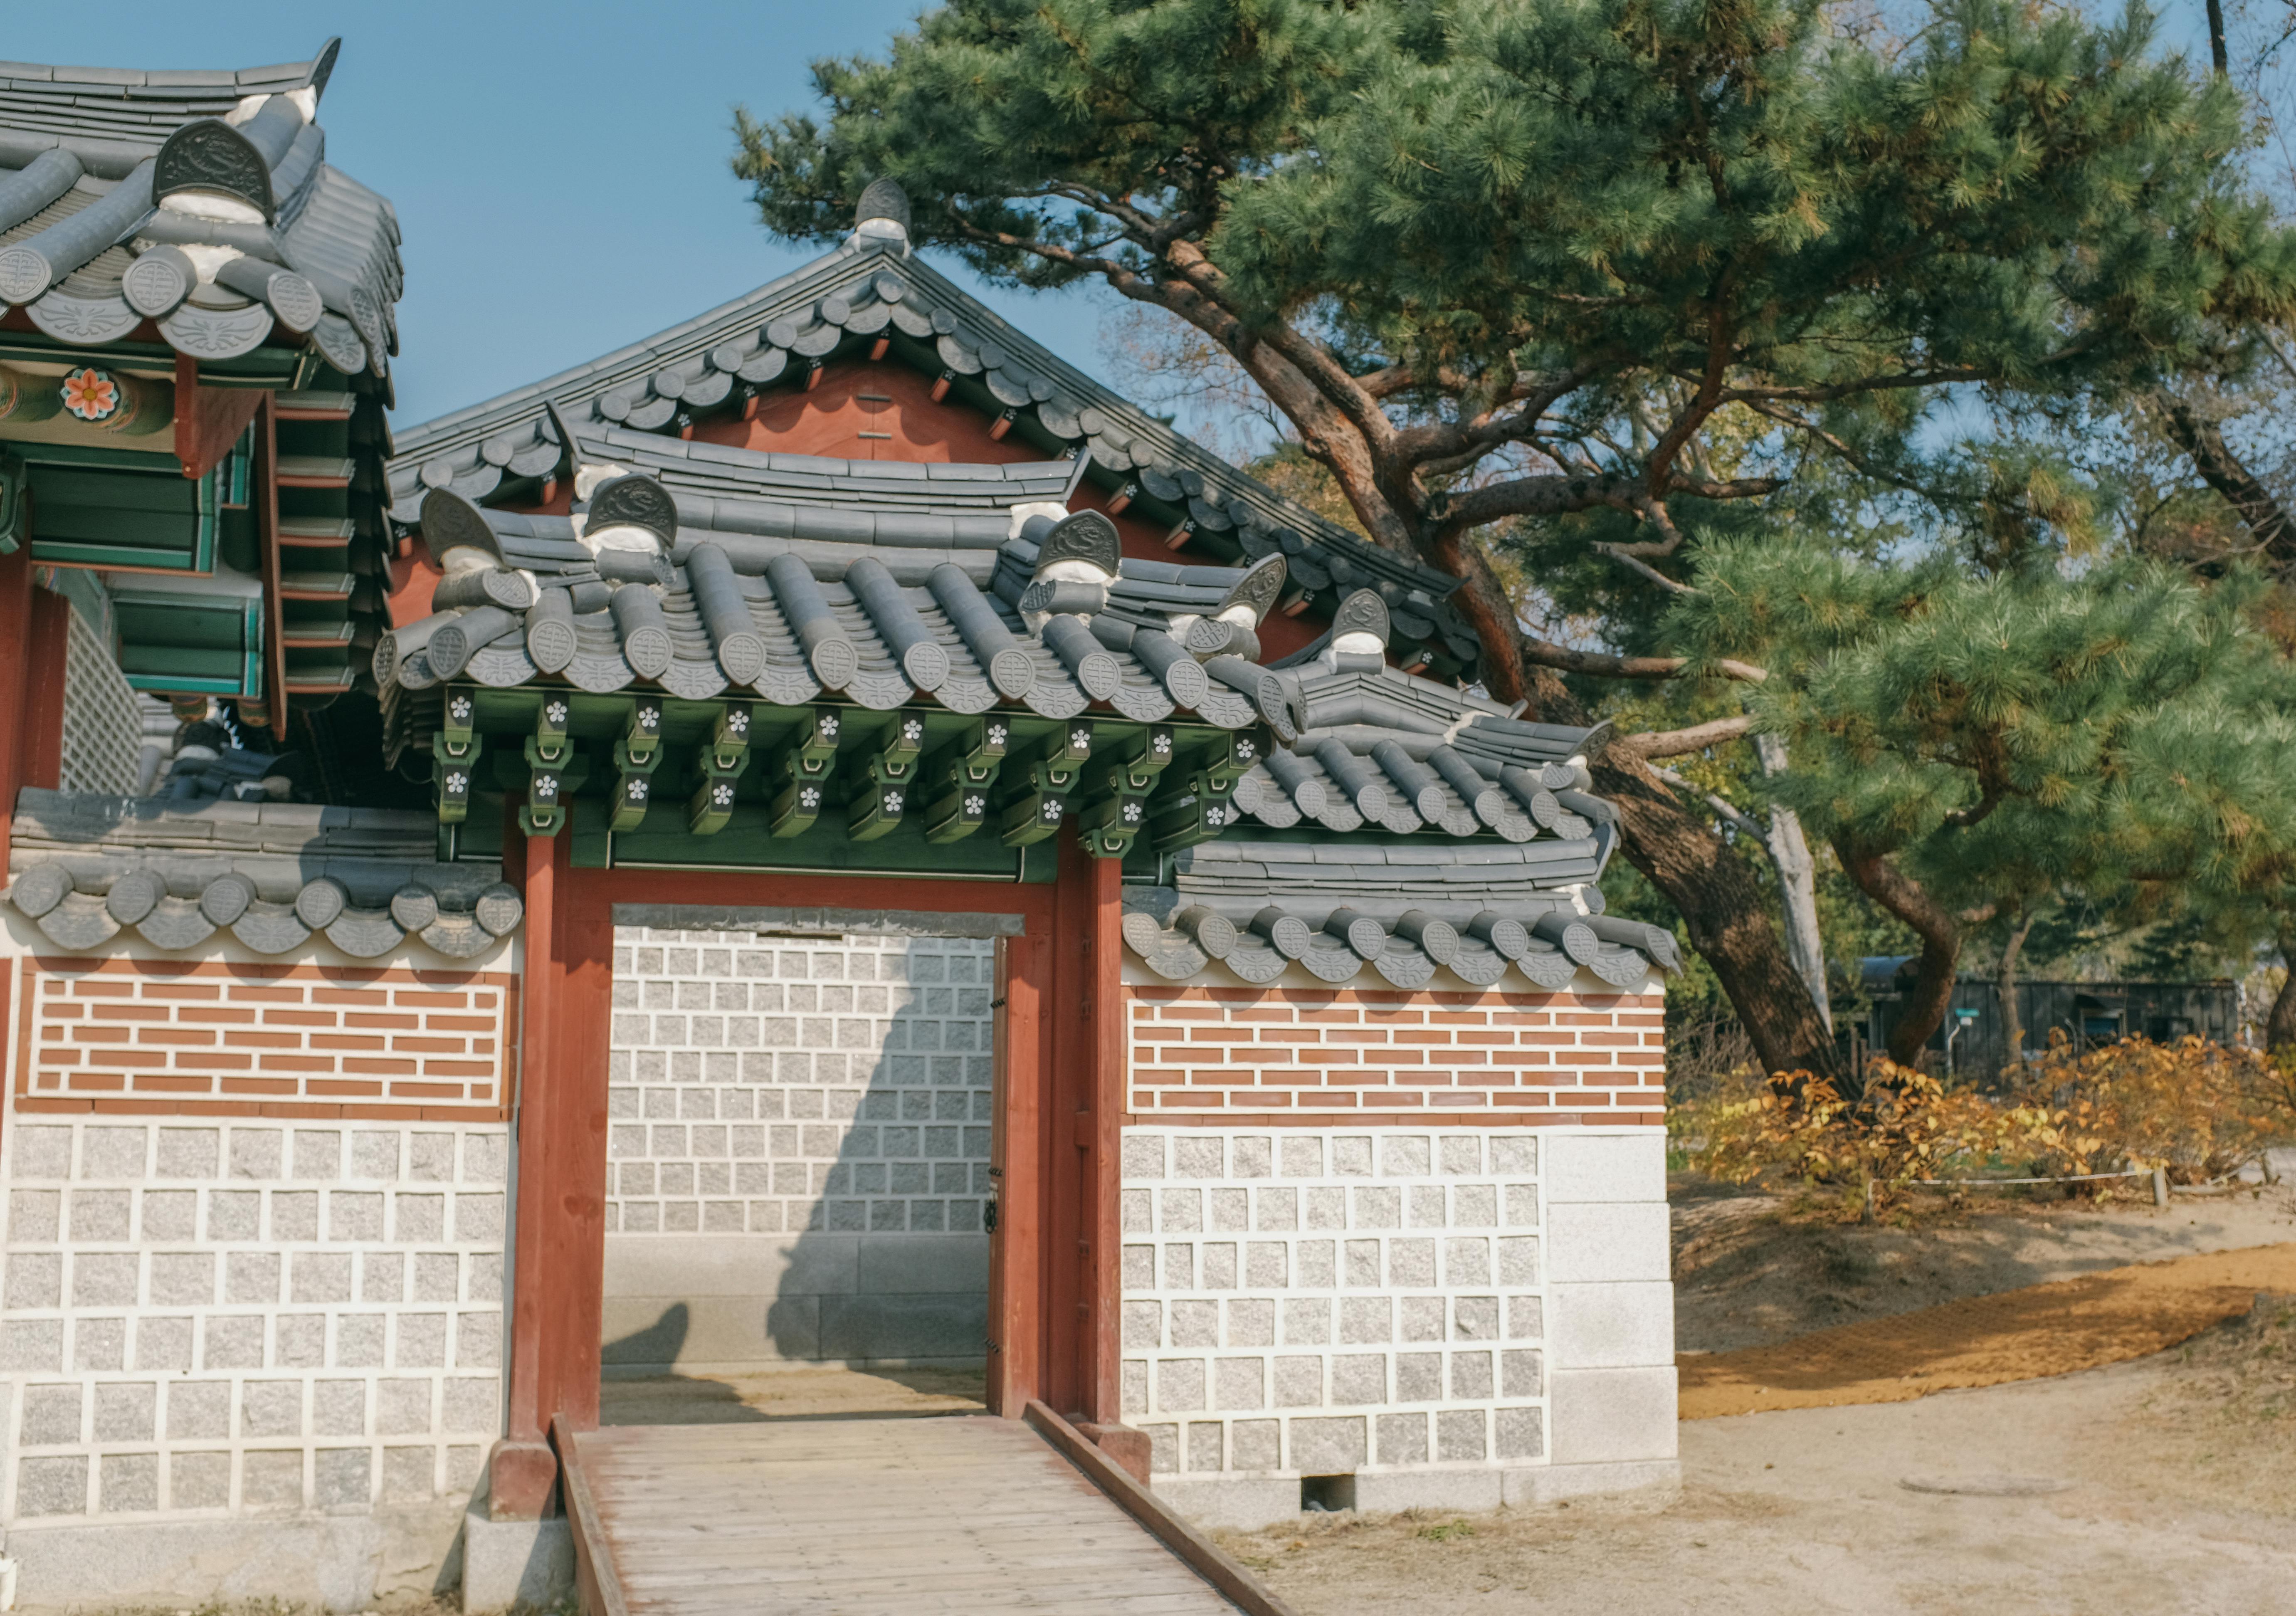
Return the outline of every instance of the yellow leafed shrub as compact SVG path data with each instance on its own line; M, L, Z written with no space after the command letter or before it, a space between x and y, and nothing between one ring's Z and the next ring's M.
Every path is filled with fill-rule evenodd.
M2065 1177L2161 1166L2178 1183L2221 1178L2255 1158L2266 1143L2288 1136L2296 1119L2275 1115L2271 1098L2282 1079L2261 1054L2189 1038L2165 1046L2134 1038L2105 1047L2078 1050L2057 1032L2046 1056L2028 1067L2013 1092L1997 1096L1946 1084L1924 1072L1880 1059L1868 1065L1866 1097L1851 1103L1828 1081L1800 1073L1781 1073L1735 1095L1721 1094L1674 1107L1669 1127L1686 1165L1729 1183L1800 1181L1857 1189L1858 1201L1879 1204L1918 1181L1989 1177Z

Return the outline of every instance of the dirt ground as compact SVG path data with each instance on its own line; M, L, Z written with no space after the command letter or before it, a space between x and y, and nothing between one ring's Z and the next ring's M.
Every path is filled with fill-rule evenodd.
M1685 1488L1674 1497L1601 1500L1474 1516L1303 1517L1301 1526L1221 1538L1304 1616L1402 1616L1437 1608L1557 1616L1681 1612L1716 1616L1772 1616L1779 1611L1936 1613L2280 1611L2296 1609L2296 1298L2276 1297L2169 1351L2103 1369L1886 1404L1800 1409L1687 1421L1680 1428ZM1824 1225L1776 1201L1677 1186L1677 1291L1682 1345L1710 1351L1764 1346L1812 1331L2189 1252L2234 1251L2296 1240L2296 1200L2284 1186L2259 1195L2177 1201L2170 1210L2061 1204L1932 1210L1940 1223L1922 1230Z
M1327 1516L1303 1529L1223 1539L1304 1616L1397 1616L1434 1609L1590 1616L1685 1612L1705 1616L1771 1616L1779 1612L1961 1613L2283 1611L2296 1607L2296 1418L2290 1417L2287 1369L2296 1343L2296 1306L2278 1307L2279 1416L2259 1416L2270 1395L2185 1352L2060 1379L1939 1395L1915 1403L1762 1414L1685 1423L1681 1429L1685 1487L1677 1498L1578 1504L1470 1518ZM2251 1326L2225 1327L2200 1344L2211 1352Z
M1939 1201L1920 1206L1912 1227L1886 1218L1876 1226L1839 1224L1784 1199L1679 1177L1673 1184L1677 1340L1682 1352L1723 1352L1771 1343L1810 1332L2131 1264L2196 1252L2224 1251L2296 1241L2296 1189L2287 1182L2204 1198L2178 1194L2166 1212L2144 1202L2041 1202L1970 1199L1959 1209Z

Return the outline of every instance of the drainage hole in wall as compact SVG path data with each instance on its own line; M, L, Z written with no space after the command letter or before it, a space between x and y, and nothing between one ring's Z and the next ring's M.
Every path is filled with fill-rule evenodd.
M1356 1509L1356 1476L1349 1473L1300 1477L1300 1509L1304 1513L1336 1513Z

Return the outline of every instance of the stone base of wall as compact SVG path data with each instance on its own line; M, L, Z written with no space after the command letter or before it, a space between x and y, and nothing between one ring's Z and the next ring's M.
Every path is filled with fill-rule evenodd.
M358 1515L16 1524L7 1530L7 1552L19 1562L18 1607L100 1608L118 1604L196 1607L268 1598L340 1612L361 1612L392 1595L427 1595L450 1592L460 1578L462 1503L441 1499L417 1507L381 1508Z
M746 1374L827 1364L863 1366L977 1366L986 1358L988 1236L981 1234L843 1234L824 1231L791 1235L607 1235L606 1240L603 1363L608 1378L685 1374Z
M1370 1514L1408 1510L1479 1512L1506 1506L1533 1506L1589 1495L1679 1488L1680 1463L1669 1459L1579 1464L1548 1464L1514 1469L1417 1467L1392 1472L1358 1472L1354 1478L1357 1510ZM1292 1519L1300 1512L1298 1478L1156 1476L1152 1481L1153 1490L1201 1527L1250 1530Z
M570 1522L562 1514L534 1521L489 1520L483 1489L464 1517L461 1552L461 1607L467 1616L482 1616L514 1606L554 1609L575 1590L575 1560Z

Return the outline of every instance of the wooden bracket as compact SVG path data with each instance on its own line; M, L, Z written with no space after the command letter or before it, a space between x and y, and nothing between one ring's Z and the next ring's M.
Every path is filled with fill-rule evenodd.
M519 821L522 832L529 837L554 837L566 822L566 764L571 749L562 749L554 755L545 755L535 736L525 740L524 750L528 770L528 803L520 809Z
M476 778L476 765L483 747L483 737L464 733L458 741L448 730L435 734L432 751L433 783L436 788L437 817L441 824L459 824L465 821Z
M1198 759L1197 766L1179 776L1173 787L1159 796L1152 806L1148 824L1152 847L1159 852L1173 851L1207 841L1221 833L1236 817L1232 798L1235 783L1266 756L1266 741L1255 728L1222 734Z
M618 832L636 829L643 821L651 804L652 777L660 765L663 755L658 745L643 752L636 751L627 738L615 742L613 759L617 772L614 801L609 816L609 829Z
M927 841L938 844L952 842L972 833L984 822L994 786L1004 765L1010 734L1009 719L994 714L975 720L959 738L943 746L927 760L921 770L919 788L929 799L924 816Z
M1023 847L1054 835L1065 821L1068 800L1077 788L1092 748L1093 724L1075 718L1037 745L1023 759L1007 765L1001 776L1006 790L998 823L1000 839L1007 847Z
M857 841L875 840L900 824L908 801L914 792L924 731L922 716L913 712L898 713L879 751L865 761L862 778L852 792L848 818L848 838Z
M180 353L176 357L175 402L175 449L185 477L194 480L206 475L227 455L270 393L265 388L230 389L201 385L196 359Z
M768 808L768 830L775 837L795 836L812 827L825 800L841 727L840 714L830 708L814 708L801 724L793 741L779 751L772 762L768 783L775 792Z
M709 743L696 759L701 779L689 804L689 830L695 834L715 834L729 822L736 793L738 779L751 760L749 742L754 727L753 708L747 702L733 702L722 707Z

